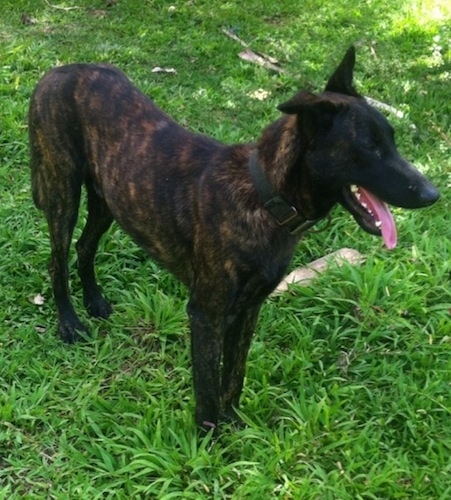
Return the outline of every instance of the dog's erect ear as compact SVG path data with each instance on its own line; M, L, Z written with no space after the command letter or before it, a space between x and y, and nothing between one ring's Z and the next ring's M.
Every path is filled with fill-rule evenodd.
M347 51L342 61L329 80L324 91L351 97L361 97L357 92L353 86L353 72L355 64L355 49L352 45ZM333 97L322 94L316 95L306 91L301 91L288 101L278 106L279 111L289 114L298 114L314 105L318 105L325 109L327 108L331 111L336 110L346 102L346 98Z
M360 97L353 85L353 72L355 64L355 47L352 45L347 51L343 59L338 67L330 78L326 86L325 90L331 92L339 93L356 97Z

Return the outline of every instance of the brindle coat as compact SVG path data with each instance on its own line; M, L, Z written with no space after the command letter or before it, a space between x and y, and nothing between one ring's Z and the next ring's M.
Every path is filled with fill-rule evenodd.
M220 414L233 415L241 394L247 354L261 304L282 278L292 257L299 237L288 224L279 223L262 200L247 168L251 154L258 155L258 165L274 191L296 209L298 221L324 218L336 203L341 203L368 232L381 234L349 194L350 183L360 183L386 201L399 206L420 207L434 202L439 195L430 183L397 153L388 121L359 96L351 85L355 56L352 47L326 86L326 91L317 95L301 92L279 107L285 114L265 129L256 144L224 145L208 137L192 133L181 127L135 87L124 74L114 67L103 65L76 64L56 68L45 75L36 88L31 100L29 120L33 196L36 206L43 210L48 221L51 243L50 276L59 319L58 333L67 342L74 342L85 329L71 303L68 282L68 252L78 213L82 184L87 190L88 218L81 237L77 243L78 267L86 307L91 316L107 318L112 309L101 293L95 279L94 258L99 240L114 220L150 255L186 284L190 293L188 308L191 331L196 417L199 426L208 429L217 425Z

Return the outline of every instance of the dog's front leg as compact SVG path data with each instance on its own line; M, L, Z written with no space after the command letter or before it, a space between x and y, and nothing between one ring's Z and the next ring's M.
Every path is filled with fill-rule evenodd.
M191 344L193 372L193 380L196 405L195 417L197 425L204 430L216 429L218 424L220 397L220 366L222 350L223 328L224 321L220 314L216 314L211 310L200 304L193 296L188 305L188 312L191 330Z
M238 420L235 411L239 406L239 402L242 390L248 353L261 305L248 308L236 315L224 334L224 342L223 361L221 383L221 395L222 411L226 420Z

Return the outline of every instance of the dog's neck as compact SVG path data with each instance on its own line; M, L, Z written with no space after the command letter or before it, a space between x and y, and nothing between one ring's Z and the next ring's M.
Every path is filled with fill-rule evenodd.
M253 184L262 202L264 207L275 219L280 226L288 228L291 234L297 234L305 231L315 225L321 219L306 219L300 215L298 209L287 201L274 190L268 179L266 174L261 167L258 156L258 151L256 148L251 154L248 165Z

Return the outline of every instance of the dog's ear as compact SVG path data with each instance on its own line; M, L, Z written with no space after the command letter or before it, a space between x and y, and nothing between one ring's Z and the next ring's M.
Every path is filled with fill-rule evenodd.
M335 113L349 102L349 98L338 96L335 97L329 94L320 94L316 95L306 91L300 91L288 101L279 105L277 109L282 112L288 114L300 114L313 111L313 110Z
M334 92L356 97L360 97L353 85L353 73L356 59L355 52L355 47L352 45L347 51L343 59L329 80L324 91Z
M356 98L339 94L327 93L327 92L317 95L302 90L288 101L278 106L279 110L285 113L298 115L298 126L302 128L306 137L311 138L319 134L327 132L331 128L338 113L351 103Z
M296 94L288 101L277 106L277 109L282 112L288 114L298 114L310 107L318 103L320 99L316 95L306 91L301 91Z

